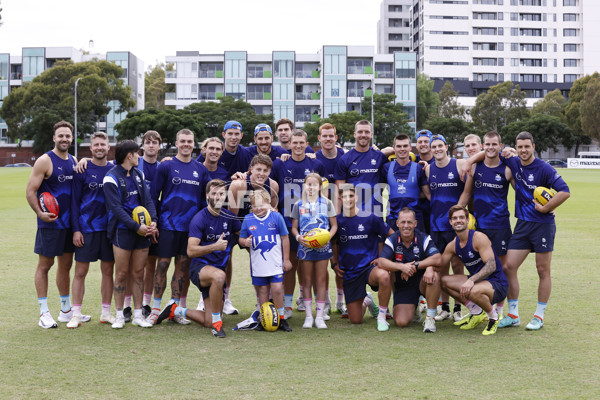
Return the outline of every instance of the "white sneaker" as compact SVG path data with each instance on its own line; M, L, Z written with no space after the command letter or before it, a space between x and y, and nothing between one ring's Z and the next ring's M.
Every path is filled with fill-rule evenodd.
M323 314L323 320L326 321L330 320L331 316L330 318L330 315L326 314Z
M327 329L327 326L324 320L324 318L317 317L314 321L315 322L315 326L319 329ZM305 322L306 324L306 321ZM312 323L311 324L312 326Z
M457 311L452 314L452 318L454 322L458 322L458 321L462 320L463 316L461 311Z
M338 313L342 314L347 313L347 310L345 304L342 302L336 302L336 308L338 312Z
M100 322L104 324L111 324L111 325L115 322L115 318L110 312L108 313L102 313L100 318Z
M432 333L436 332L435 318L427 317L426 317L425 321L423 324L424 327L423 332L426 333Z
M142 316L137 316L139 317L134 317L132 320L132 325L135 325L144 328L149 328L153 326L154 325L150 323Z
M121 329L123 328L125 324L125 320L124 317L116 317L115 320L112 325L112 328L117 329Z
M303 324L303 328L308 329L312 328L314 320L312 316L306 316Z
M422 322L423 318L422 314L423 313L419 312L418 306L415 311L415 313L413 317L413 322Z
M325 315L329 315L331 310L331 305L332 305L331 301L329 297L327 297L326 302L324 308L324 313Z
M197 310L201 311L205 311L205 308L203 298L201 297L197 307Z
M175 322L182 325L188 325L192 322L191 321L181 316L175 315L173 318L174 322Z
M417 311L420 313L426 312L427 306L428 305L424 302L419 302L418 306L417 307Z
M297 309L299 311L304 311L306 310L304 302L302 297L298 297L297 301L296 299Z
M371 303L368 307L368 309L371 314L373 318L377 318L379 310L378 306L375 303L372 294L369 292L367 292L367 296L371 301Z
M159 314L155 313L156 312L151 312L151 314L146 318L146 322L152 325L155 325L158 318Z
M71 319L67 324L67 328L73 329L77 328L82 325L81 319L81 315L73 315L73 316Z
M285 320L287 320L293 317L293 313L292 308L288 307L285 307L284 310L284 314Z
M231 301L232 300L228 299L224 301L223 308L223 313L229 315L236 315L239 313L237 309L233 306Z
M61 310L59 314L58 321L58 322L62 322L69 323L73 315L73 310L71 309L70 311L66 313ZM91 316L89 315L81 315L81 322L87 322L91 320Z
M435 321L441 321L452 318L451 317L451 315L449 311L443 310L439 311L438 309L438 312L435 317Z
M51 315L49 311L46 311L40 315L40 317L38 325L43 328L46 329L53 328L57 328L58 326L56 322Z

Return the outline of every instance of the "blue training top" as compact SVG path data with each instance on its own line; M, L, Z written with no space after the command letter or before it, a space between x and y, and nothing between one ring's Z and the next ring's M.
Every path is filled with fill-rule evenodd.
M37 192L38 199L42 192L49 192L56 198L59 208L59 214L57 219L53 222L45 222L37 217L37 224L38 228L53 229L67 229L71 228L71 222L70 218L71 212L71 200L72 186L75 164L75 159L69 154L66 160L62 159L51 150L46 153L50 158L53 166L52 173L49 177L43 180Z
M436 163L430 164L429 181L429 185L431 193L431 232L449 231L453 230L449 222L448 212L451 207L457 204L460 197L464 189L464 183L460 178L457 168L457 159L450 159L448 165L442 168L437 167Z
M74 175L73 184L73 191L71 199L71 217L72 231L77 232L88 233L106 231L108 223L108 214L106 211L105 198L103 188L103 180L108 171L112 169L114 165L108 162L106 166L98 166L91 162L87 164L87 169L83 173Z
M473 197L474 201L474 208L473 212L477 222L477 226L481 229L510 229L510 214L508 208L507 196L510 184L506 177L506 164L501 162L497 167L489 168L482 162L476 165L474 177Z
M470 230L467 243L462 249L460 246L460 241L458 237L455 238L455 252L469 272L471 276L479 272L486 262L487 261L482 260L480 255L473 247L473 237L476 231ZM496 266L495 271L484 279L497 282L503 285L508 285L507 279L502 269L502 265L497 255L494 254Z

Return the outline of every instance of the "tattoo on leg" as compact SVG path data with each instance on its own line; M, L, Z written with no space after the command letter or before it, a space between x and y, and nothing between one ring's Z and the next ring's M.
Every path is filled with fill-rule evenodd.
M114 288L114 292L119 293L124 293L126 289L126 287L124 286L115 286Z

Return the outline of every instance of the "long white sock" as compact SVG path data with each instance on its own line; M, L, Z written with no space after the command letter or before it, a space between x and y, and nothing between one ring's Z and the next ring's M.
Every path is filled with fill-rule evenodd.
M324 301L317 301L316 303L317 307L316 312L316 317L319 318L323 318L325 304L327 303Z
M312 316L312 298L310 297L308 298L303 298L303 302L305 306L305 310L306 316Z
M534 315L536 317L543 321L545 309L546 309L547 303L542 303L538 301L536 311Z

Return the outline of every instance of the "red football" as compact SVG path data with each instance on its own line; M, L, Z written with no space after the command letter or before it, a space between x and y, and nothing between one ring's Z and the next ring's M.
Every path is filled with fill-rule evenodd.
M43 192L39 197L39 204L43 212L51 213L58 217L59 214L59 208L58 203L55 197L51 193L47 192Z

